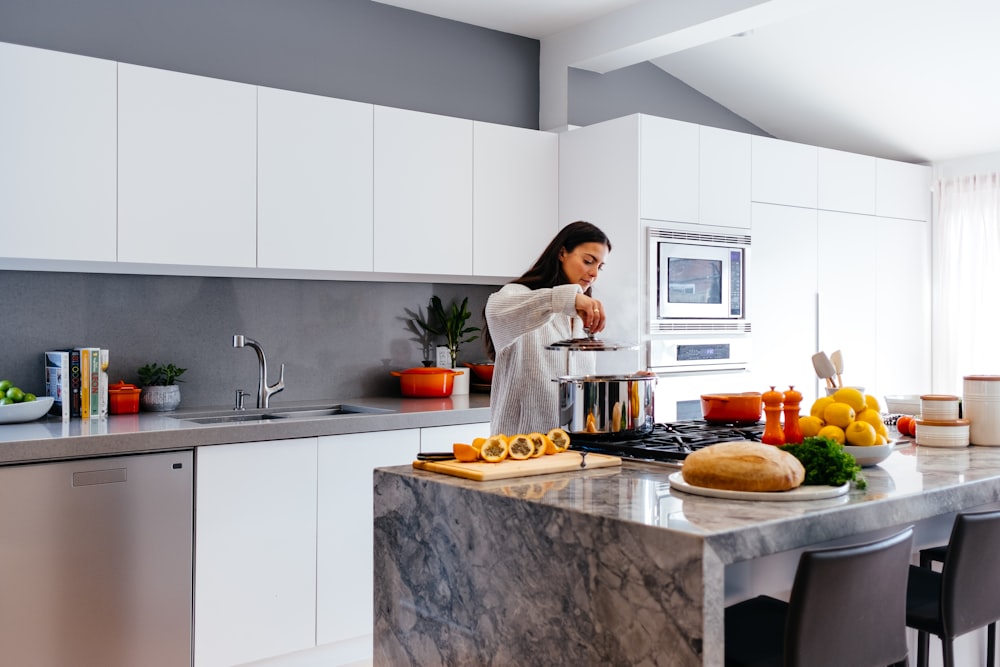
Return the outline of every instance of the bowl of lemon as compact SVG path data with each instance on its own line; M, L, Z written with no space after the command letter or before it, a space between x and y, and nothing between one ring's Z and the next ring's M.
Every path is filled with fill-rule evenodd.
M890 441L885 444L869 446L858 446L844 445L845 451L852 455L861 467L869 467L877 465L887 459L892 452L895 445L895 441Z
M800 417L799 424L804 436L821 436L829 438L843 445L862 467L876 465L888 458L894 448L894 442L890 440L888 430L882 419L880 405L875 397L856 387L839 387L831 394L817 399L811 407L809 415Z

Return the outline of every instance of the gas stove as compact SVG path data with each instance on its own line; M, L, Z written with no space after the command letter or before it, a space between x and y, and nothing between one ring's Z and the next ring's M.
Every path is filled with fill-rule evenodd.
M703 447L721 442L741 440L760 441L764 430L763 422L747 424L730 424L710 423L703 420L692 420L668 423L656 424L651 434L635 439L614 439L610 433L608 438L589 436L571 436L571 449L613 455L628 459L657 462L679 467L688 454Z

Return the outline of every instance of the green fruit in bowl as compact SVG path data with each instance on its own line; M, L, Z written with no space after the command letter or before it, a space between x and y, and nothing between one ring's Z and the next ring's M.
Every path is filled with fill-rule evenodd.
M10 380L0 380L0 395L5 395L8 390L14 386Z
M16 403L22 402L25 397L25 392L17 387L13 386L8 388L6 392L6 397Z
M0 400L0 405L13 405L14 403L13 399L8 398L4 395Z
M24 394L24 397L22 402L30 402L35 401L38 397L34 394L29 392Z

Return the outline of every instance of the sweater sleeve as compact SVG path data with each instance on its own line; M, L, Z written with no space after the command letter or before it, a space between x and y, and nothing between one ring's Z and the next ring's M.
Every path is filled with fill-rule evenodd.
M582 290L578 284L568 284L549 288L531 289L522 285L511 283L489 296L486 307L486 318L495 349L500 350L511 344L519 337L546 324L554 315L576 316L575 303L576 295Z

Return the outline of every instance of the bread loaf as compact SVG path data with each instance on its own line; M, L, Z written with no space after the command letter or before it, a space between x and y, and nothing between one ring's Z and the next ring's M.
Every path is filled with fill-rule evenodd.
M738 491L781 491L793 489L801 485L805 476L804 467L796 457L774 446L750 441L736 441L711 445L689 454L683 463L682 472L684 481L693 486Z

